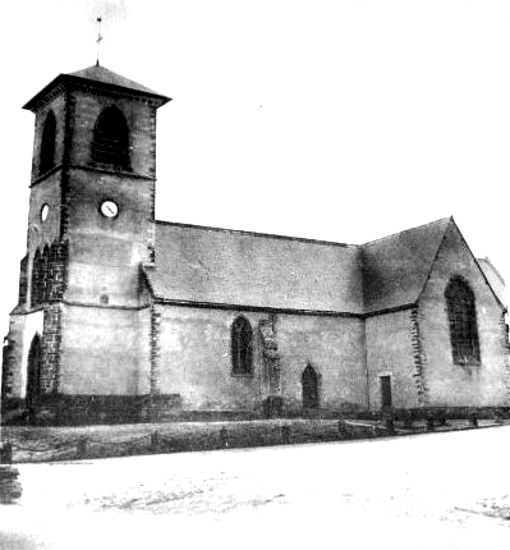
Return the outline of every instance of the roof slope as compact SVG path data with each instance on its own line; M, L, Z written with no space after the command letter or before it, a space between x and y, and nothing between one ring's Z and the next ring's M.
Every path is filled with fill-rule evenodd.
M417 303L424 289L448 229L455 222L449 217L359 246L341 244L163 222L156 222L156 267L145 270L148 281L155 297L166 301L247 307L361 315L369 315L404 307Z
M80 83L87 81L105 89L121 91L128 91L135 94L149 96L161 106L171 99L158 93L138 83L124 77L99 65L95 65L73 73L59 75L48 84L23 106L24 109L31 110L35 109L39 101L43 99L52 90L61 84L68 85Z
M391 309L414 303L417 301L425 285L438 251L452 218L445 218L437 221L371 242L363 245L362 250L364 312L369 313Z
M82 70L67 74L70 76L81 78L116 86L136 91L155 95L159 95L158 93L138 83L124 77L99 65L94 65Z
M156 226L156 268L145 271L156 297L169 300L270 308L332 312L362 313L363 306L362 301L360 251L359 247L326 243L193 226L158 222Z

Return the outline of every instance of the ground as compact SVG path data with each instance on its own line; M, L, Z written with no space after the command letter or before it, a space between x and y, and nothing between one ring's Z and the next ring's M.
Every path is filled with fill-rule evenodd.
M2 442L12 446L12 462L45 462L89 458L98 458L191 451L200 451L224 448L252 447L271 445L304 443L385 437L391 434L385 420L289 418L267 420L195 422L188 421L159 423L112 425L98 425L71 427L17 426L2 426ZM394 423L395 435L408 435L431 430L423 418L415 421L410 425L401 420ZM442 423L434 422L434 430L441 431L473 429L472 418L463 418ZM483 427L510 424L508 420L490 418L477 420L477 425Z
M0 547L8 549L27 548L85 549L122 548L263 548L292 547L296 548L331 547L433 550L507 549L510 544L510 477L508 473L508 456L510 448L510 426L457 432L424 434L402 438L229 450L43 464L16 464L24 493L17 504L0 506Z

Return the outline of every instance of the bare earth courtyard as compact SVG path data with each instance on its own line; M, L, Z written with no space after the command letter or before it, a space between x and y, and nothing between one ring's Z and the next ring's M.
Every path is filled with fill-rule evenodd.
M8 549L29 548L168 548L178 546L184 548L226 548L329 547L461 550L474 548L507 549L510 543L510 478L508 471L510 444L510 426L493 429L427 434L403 438L230 450L42 464L18 464L23 494L17 504L0 506L0 547Z

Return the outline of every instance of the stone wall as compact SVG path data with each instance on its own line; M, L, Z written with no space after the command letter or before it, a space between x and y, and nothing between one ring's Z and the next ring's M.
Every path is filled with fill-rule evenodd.
M166 306L161 311L160 342L160 374L159 389L162 394L177 394L181 396L183 408L192 410L245 409L251 410L262 402L261 390L262 380L262 358L256 328L263 315L259 313L242 312L244 316L249 320L254 330L254 369L251 375L232 375L230 328L237 313L225 310L200 309Z
M58 392L60 385L60 374L62 330L62 314L63 306L59 303L53 303L45 306L44 311L44 315L42 339L42 351L40 381L41 385L41 390L43 394Z
M56 124L55 155L55 166L60 166L64 161L65 147L66 119L66 95L63 88L57 88L52 95L48 97L44 103L38 106L36 114L33 151L32 166L32 181L36 180L42 175L39 170L43 128L45 123L48 112L52 110L55 116Z
M415 360L415 348L413 344L413 333L416 329L413 309L405 309L400 311L372 316L366 319L366 336L367 364L369 375L369 394L370 410L375 411L380 410L382 405L381 394L381 376L391 376L391 382L393 406L397 408L417 408L420 404L415 379L417 371Z
M327 316L295 315L277 315L276 330L281 358L282 380L282 392L286 411L296 413L302 410L302 373L310 364L319 377L319 397L320 409L334 411L363 410L367 408L367 400L366 389L367 379L365 357L365 338L364 323L361 319Z
M41 251L45 244L50 244L55 241L60 239L61 210L62 177L61 172L56 172L49 175L42 180L38 182L31 188L28 221L27 250L32 255L38 247ZM44 222L41 218L41 211L44 204L49 206L48 216Z
M66 305L62 313L62 352L60 382L60 391L65 394L92 395L131 395L148 394L150 389L150 373L146 354L141 353L140 339L147 335L141 333L139 319L140 311L106 306L87 307Z
M72 103L71 119L74 125L72 136L70 163L76 165L90 165L91 145L97 118L103 109L114 104L123 114L126 119L130 132L130 146L131 166L134 173L148 177L154 177L155 173L156 109L149 99L117 94L113 92L95 92L90 87L72 91Z
M98 175L73 168L70 172L69 186L70 206L72 217L68 224L69 246L69 279L67 299L72 302L81 302L89 304L97 304L106 299L110 305L134 306L139 304L140 270L140 263L150 260L150 245L152 226L151 217L154 182L126 177L119 181L119 177L112 174ZM119 215L114 219L108 219L101 215L99 209L100 203L107 199L114 199L119 206Z
M268 374L265 367L263 342L258 328L261 322L268 320L269 316L261 312L242 311L242 315L249 320L254 332L253 353L253 373L240 375L232 373L231 346L231 326L239 311L167 306L160 306L158 358L158 391L163 394L177 394L181 396L183 410L217 410L262 411L263 402L270 393ZM328 410L349 410L366 408L366 375L364 359L364 337L363 320L307 315L273 314L281 374L281 395L286 413L302 411L302 397L301 374L310 363L320 376L320 408Z

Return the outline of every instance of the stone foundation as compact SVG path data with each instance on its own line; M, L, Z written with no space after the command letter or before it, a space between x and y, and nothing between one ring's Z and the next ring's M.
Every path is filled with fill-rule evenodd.
M259 420L273 418L358 419L382 420L389 419L412 423L416 421L431 420L438 423L447 420L472 418L474 414L479 419L510 419L510 407L425 407L405 409L389 409L384 411L350 410L300 410L289 407L281 398L264 400L256 410L187 410L182 408L181 398L178 394L130 396L111 395L105 396L77 395L53 395L41 396L37 408L35 416L29 417L24 398L7 398L2 405L2 425L81 425L118 424L184 421L208 422L213 421Z

